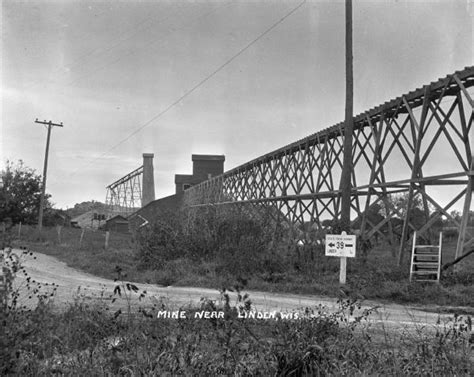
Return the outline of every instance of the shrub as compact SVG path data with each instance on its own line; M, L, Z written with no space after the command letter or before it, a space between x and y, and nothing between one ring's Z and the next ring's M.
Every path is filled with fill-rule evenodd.
M197 212L191 225L189 221L171 221L167 223L160 221L155 222L152 226L141 228L137 235L137 256L139 260L140 266L162 270L171 266L166 263L173 260L186 258L191 261L200 263L213 260L217 263L216 269L224 274L230 274L238 276L260 272L264 271L269 266L269 262L276 259L274 253L270 254L270 246L273 234L269 230L266 221L252 218L247 212L236 209L227 209L219 212L213 209L206 208ZM277 272L281 272L284 264L281 260L270 263ZM171 271L164 274L171 276Z
M157 284L165 286L169 286L179 281L189 273L192 273L192 266L189 265L189 261L185 259L174 259L163 263L163 267L155 272L154 281Z
M426 331L422 328L403 332L392 343L388 340L392 334L384 334L385 343L381 344L379 331L372 333L364 323L373 310L362 310L359 302L353 299L339 300L339 309L331 313L321 306L298 311L299 319L285 320L281 315L269 320L247 319L239 318L238 314L248 313L254 309L248 296L242 293L243 280L231 289L237 293L237 301L232 303L226 289L222 289L220 302L202 298L200 308L187 308L188 319L180 320L157 318L157 310L171 310L162 299L151 307L132 308L131 296L136 294L143 298L145 294L132 284L124 281L120 268L115 268L119 278L114 291L114 299L128 306L128 316L121 315L121 310L111 313L107 307L86 304L78 299L63 311L58 311L47 300L41 300L33 310L23 310L17 307L1 312L4 332L0 338L0 374L33 375L300 375L468 375L473 366L470 357L469 337L472 330L471 317L455 316L445 323L438 323L434 331ZM222 311L225 315L220 319L197 320L193 316L195 310ZM183 266L184 260L176 259L167 264L178 273Z
M154 269L159 268L163 268L165 261L179 257L179 241L178 243L179 234L177 230L167 223L160 221L156 221L148 227L144 227L140 229L137 235L138 248L137 253L139 261L139 268L149 268Z
M457 284L466 286L470 286L474 285L474 274L470 271L460 271L456 273L451 272L449 273L445 273L443 276L443 285L448 286L457 285Z

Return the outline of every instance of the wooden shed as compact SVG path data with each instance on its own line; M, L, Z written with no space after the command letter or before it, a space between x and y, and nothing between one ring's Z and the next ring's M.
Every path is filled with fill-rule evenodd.
M129 221L124 217L120 215L117 215L107 220L105 226L105 230L114 232L123 233L129 233Z

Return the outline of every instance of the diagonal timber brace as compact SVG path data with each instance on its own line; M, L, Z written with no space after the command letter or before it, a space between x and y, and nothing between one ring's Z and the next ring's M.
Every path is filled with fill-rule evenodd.
M421 231L422 235L429 239L431 226L440 218L452 219L448 211L455 205L462 206L461 220L452 222L458 231L456 257L462 256L468 245L474 244L473 232L468 229L471 213L474 169L473 148L473 108L474 66L466 68L394 99L354 117L352 213L352 224L366 237L383 236L393 244L394 238L400 237L399 261L402 261L411 230ZM339 181L342 169L342 151L344 126L342 122L248 162L187 190L184 195L187 207L245 204L270 208L275 218L296 227L304 228L307 222L321 228L324 220L338 220L340 213L340 192L334 184ZM415 206L423 220L421 225L412 217ZM374 210L376 204L379 209L379 217L369 218L369 213ZM395 206L393 201L401 195L406 199Z
M142 193L142 189L141 185L143 173L143 166L141 166L106 187L107 191L106 196L106 204L108 211L108 216L109 218L119 214L126 217L135 211L136 209L141 207Z

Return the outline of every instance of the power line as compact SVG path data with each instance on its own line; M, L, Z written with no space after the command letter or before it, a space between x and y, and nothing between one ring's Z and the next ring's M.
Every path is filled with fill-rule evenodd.
M125 138L110 148L102 154L89 162L86 166L90 165L94 162L108 154L119 146L123 144L150 124L164 115L184 99L190 95L237 58L262 38L272 31L275 28L299 9L307 0L304 0L290 11L284 16L268 28L258 36L221 65L215 70L178 98L159 113L143 124ZM70 174L74 175L79 169Z

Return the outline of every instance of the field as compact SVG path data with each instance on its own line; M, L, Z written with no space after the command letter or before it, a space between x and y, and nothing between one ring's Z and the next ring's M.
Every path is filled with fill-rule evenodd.
M306 268L303 262L284 269L267 263L264 275L257 267L254 275L242 275L246 262L233 259L231 267L219 259L194 262L187 256L171 259L155 270L144 268L139 251L139 240L126 235L112 233L105 250L105 233L64 228L59 235L56 228L46 229L40 239L34 229L23 227L18 238L18 227L10 233L10 243L51 255L78 269L111 279L117 277L116 266L121 266L126 274L117 284L123 289L106 292L124 303L124 310L115 310L105 303L91 301L80 295L63 310L58 311L53 299L42 296L34 311L12 306L1 312L4 333L0 341L0 374L33 375L192 375L303 375L336 376L381 375L469 375L474 367L471 340L472 323L470 316L456 314L430 326L401 327L398 331L372 326L368 320L372 312L359 309L361 297L433 305L462 305L472 309L472 284L467 273L445 277L440 285L408 284L406 272L395 267L390 253L382 249L372 252L365 261L354 261L349 265L348 286L338 287L338 262L316 255L308 257ZM253 310L251 298L239 292L242 287L339 296L339 310L329 312L323 307L306 308L299 318L286 319L278 315L264 319L242 318ZM145 309L127 298L139 295L135 290L132 281L233 289L239 293L234 303L224 289L219 300L202 299L199 305L178 308L186 313L186 319L168 319L176 308L160 301L152 308ZM41 291L31 286L32 294L41 295Z
M17 228L12 230L11 234L14 244L26 246L33 250L57 257L72 267L103 277L111 279L115 278L115 267L120 266L130 281L168 286L198 286L212 288L219 288L231 286L238 282L244 282L246 288L267 291L323 295L338 297L342 289L347 296L381 301L427 305L431 307L442 306L456 306L465 308L459 310L472 313L474 306L474 254L463 261L460 272L453 274L451 270L444 274L439 285L431 283L409 283L408 254L401 268L396 265L396 259L386 246L378 246L372 250L367 257L348 261L347 285L339 287L339 261L335 258L328 258L323 255L305 250L300 251L298 255L265 254L263 259L258 259L252 249L253 245L239 245L240 254L232 253L232 249L227 255L210 258L194 259L184 252L180 253L179 245L175 246L168 258L158 261L152 260L145 264L137 251L140 247L139 242L130 235L115 233L110 233L109 248L105 249L105 232L86 230L82 236L82 243L80 244L82 229L62 228L60 240L56 228L48 228L44 231L43 240L39 241L34 229L24 226L19 237ZM443 264L454 259L455 239L443 243Z

